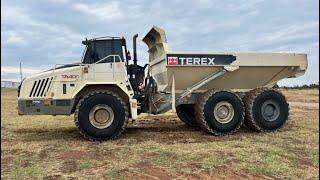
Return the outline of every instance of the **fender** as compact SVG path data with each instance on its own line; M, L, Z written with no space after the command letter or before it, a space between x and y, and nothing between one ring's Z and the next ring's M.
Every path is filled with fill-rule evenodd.
M78 101L80 100L80 97L78 97L79 93L87 87L92 86L99 88L104 85L111 85L111 87L116 87L120 89L121 89L122 93L119 93L119 91L113 91L122 97L124 99L125 99L130 107L130 118L136 120L137 118L137 100L133 98L134 94L134 93L131 87L130 83L125 84L121 84L116 82L91 82L89 81L85 83L82 83L81 87L76 90L71 98L75 100L74 103L71 114L74 111ZM115 88L110 88L110 90L114 89ZM102 88L106 88L108 87L104 87ZM125 98L124 96L125 94Z

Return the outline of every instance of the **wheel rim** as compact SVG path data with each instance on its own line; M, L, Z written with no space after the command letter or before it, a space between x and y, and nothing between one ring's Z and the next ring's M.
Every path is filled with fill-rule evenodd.
M89 120L91 124L95 127L99 129L103 129L109 127L112 123L114 120L114 112L110 106L104 104L100 104L95 106L90 110L89 116Z
M217 103L215 107L214 108L214 116L217 121L222 124L224 124L228 123L233 120L234 114L234 110L233 105L226 101L222 101L218 103Z
M263 118L267 121L274 121L279 117L280 113L280 107L278 103L277 103L273 100L268 100L264 102L261 107L261 113Z

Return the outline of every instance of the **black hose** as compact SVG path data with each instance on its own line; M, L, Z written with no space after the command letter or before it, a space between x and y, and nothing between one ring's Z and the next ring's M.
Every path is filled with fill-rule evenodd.
M148 95L151 91L154 86L153 86L155 81L154 80L151 76L149 79L149 82L145 88L143 93L144 95Z

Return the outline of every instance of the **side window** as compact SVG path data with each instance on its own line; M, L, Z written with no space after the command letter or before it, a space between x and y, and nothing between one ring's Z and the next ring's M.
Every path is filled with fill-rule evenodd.
M95 44L95 51L97 55L98 58L97 61L100 60L105 57L111 54L111 47L107 45L109 44L108 41L96 41Z
M87 46L87 48L83 62L83 63L90 64L94 62L93 59L93 49L92 44L91 44Z
M122 43L120 40L116 39L116 40L101 41L97 41L96 44L97 46L96 51L100 60L110 55L116 55L115 58L115 60L113 59L114 57L112 56L109 57L99 62L99 63L103 63L118 62L122 61L123 57Z

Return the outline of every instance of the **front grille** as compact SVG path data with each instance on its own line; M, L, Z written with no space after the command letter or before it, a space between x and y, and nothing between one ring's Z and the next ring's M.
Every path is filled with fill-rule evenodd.
M49 79L50 78L45 78L47 79L42 79L35 81L34 82L31 90L29 94L29 97L46 97L46 95L48 91L51 84L52 79L51 77L50 82ZM49 83L48 85L48 81Z
M49 78L47 78L45 82L44 87L43 87L40 95L43 96L44 94L44 92L46 88Z
M31 97L34 90L35 86L37 82L38 81L35 81L30 92L29 97Z
M41 80L38 80L36 84L36 85L35 89L33 93L33 97L36 97L36 94L38 90Z

